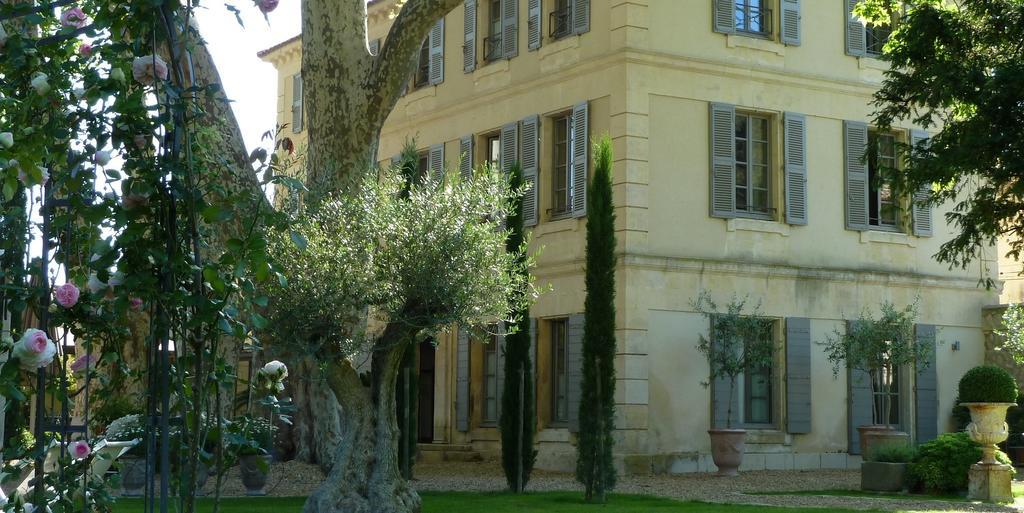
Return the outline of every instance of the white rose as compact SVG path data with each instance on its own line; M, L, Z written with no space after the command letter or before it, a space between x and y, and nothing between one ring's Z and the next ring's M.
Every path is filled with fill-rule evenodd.
M262 371L268 376L278 380L282 380L288 376L288 370L285 364L274 359L263 366Z
M107 284L99 280L96 273L91 273L87 282L87 287L92 293L96 293L107 288Z
M8 148L12 147L14 143L13 134L10 132L2 132L0 135L0 143L3 147Z
M30 83L31 85L39 95L44 95L50 91L50 86L48 82L48 76L43 73L37 73L32 79Z
M106 166L111 160L111 156L109 152L100 150L96 152L94 156L96 164L102 167Z

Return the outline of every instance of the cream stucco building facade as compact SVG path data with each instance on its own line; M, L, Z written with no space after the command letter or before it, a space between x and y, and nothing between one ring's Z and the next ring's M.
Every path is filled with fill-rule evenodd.
M853 427L870 422L870 398L842 372L835 375L819 344L866 308L875 310L883 299L903 305L919 300L920 330L936 329L935 365L925 372L903 374L897 422L920 441L948 429L959 376L984 360L983 306L999 303L998 293L978 286L979 278L997 272L994 260L953 271L931 258L951 233L939 208L932 212L867 184L892 141L926 136L909 126L895 134L877 134L870 128L871 95L882 79L885 63L873 56L883 35L850 19L849 0L470 0L447 15L424 44L422 65L384 127L379 157L384 164L412 137L423 151L424 165L472 163L521 161L533 182L532 246L541 251L535 273L538 283L552 286L531 309L537 358L538 467L573 469L578 324L583 310L584 215L580 177L589 172L588 141L607 133L613 142L619 265L617 275L617 460L627 472L685 472L713 470L707 429L719 423L716 414L728 400L736 404L740 423L751 429L744 468L845 468L860 461ZM468 451L492 457L499 448L495 419L498 352L454 334L421 351L422 388L431 400L421 403L421 439L453 453ZM739 386L733 397L702 386L709 368L695 346L710 324L691 304L703 290L720 303L748 295L772 321L779 348L776 366ZM304 138L301 101L300 42L296 38L260 53L279 70L279 121L293 124L300 149ZM386 43L393 0L368 4L370 51ZM861 162L868 137L882 142L878 159Z

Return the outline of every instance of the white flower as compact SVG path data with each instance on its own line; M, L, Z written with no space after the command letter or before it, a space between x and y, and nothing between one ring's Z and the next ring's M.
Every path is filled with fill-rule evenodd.
M133 78L140 83L144 85L150 85L158 81L162 81L168 79L168 68L166 63L157 55L150 55L138 57L133 60L132 66Z
M32 79L30 83L31 85L39 95L44 95L50 91L50 86L48 82L48 76L43 73L37 73Z
M0 143L3 147L8 148L12 147L14 143L13 134L10 132L0 132Z
M288 376L288 370L285 364L277 360L273 360L264 365L262 369L262 372L269 377L278 381L282 380Z
M108 286L105 282L100 281L96 273L91 273L88 280L87 284L87 288L94 294L98 292L107 288Z
M26 370L34 370L48 365L52 362L56 352L56 345L49 338L45 332L37 329L27 329L15 347L13 353L18 359L21 367Z
M109 152L100 150L96 152L94 156L96 164L102 167L106 166L111 160L111 156Z

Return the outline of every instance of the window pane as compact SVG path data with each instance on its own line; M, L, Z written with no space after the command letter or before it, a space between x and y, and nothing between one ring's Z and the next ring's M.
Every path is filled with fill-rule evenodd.
M736 187L745 187L747 184L747 166L743 165L737 164L736 169Z
M768 135L768 122L766 118L751 117L751 129L752 127L751 139L758 141L767 141Z
M735 119L735 136L738 138L746 138L747 134L747 115L737 115Z
M552 369L552 398L551 402L552 412L551 416L552 422L563 423L568 421L567 381L566 370L567 361L566 322L564 319L550 322L551 331Z
M766 166L752 166L752 186L758 188L767 189L768 185L768 171Z
M755 189L750 193L752 194L751 209L752 210L760 212L767 212L768 208L768 195L766 190L759 189Z

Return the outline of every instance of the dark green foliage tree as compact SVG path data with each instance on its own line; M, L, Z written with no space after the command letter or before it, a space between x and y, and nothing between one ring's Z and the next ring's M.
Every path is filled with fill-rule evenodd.
M611 171L612 159L611 143L607 136L595 145L593 178L587 188L587 227L585 320L582 346L583 376L579 417L576 478L584 485L587 501L605 502L607 493L616 483L616 473L612 460L614 417L614 390L615 384L614 359L616 350L615 327L615 253L614 214Z
M396 413L399 430L398 457L401 474L406 479L412 479L418 440L418 405L419 371L417 355L418 344L409 344L403 355L396 386ZM400 173L406 184L401 194L406 199L413 187L422 183L424 178L418 164L418 155L414 141L407 141L403 148L398 164Z
M931 184L929 202L951 202L954 206L946 215L946 220L959 231L941 246L936 259L962 268L981 255L984 246L995 244L997 237L1007 237L1011 256L1017 258L1024 245L1024 82L1024 2L1018 0L986 0L959 2L932 0L866 0L858 6L858 13L871 23L893 23L895 29L883 53L892 66L875 97L875 123L882 129L909 121L934 133L928 143L912 149L905 145L901 148L912 155L904 172L892 172L891 180L900 191L916 191Z
M530 355L531 339L529 328L529 308L525 308L513 313L512 322L507 322L504 350L504 385L502 393L502 407L499 423L502 445L502 464L510 490L520 494L526 487L536 459L536 452L533 447L536 422L532 367ZM523 225L522 197L514 194L506 223L508 234L506 245L509 252L515 252L522 248L525 241ZM513 191L522 188L521 167L516 163L510 171L510 186Z

